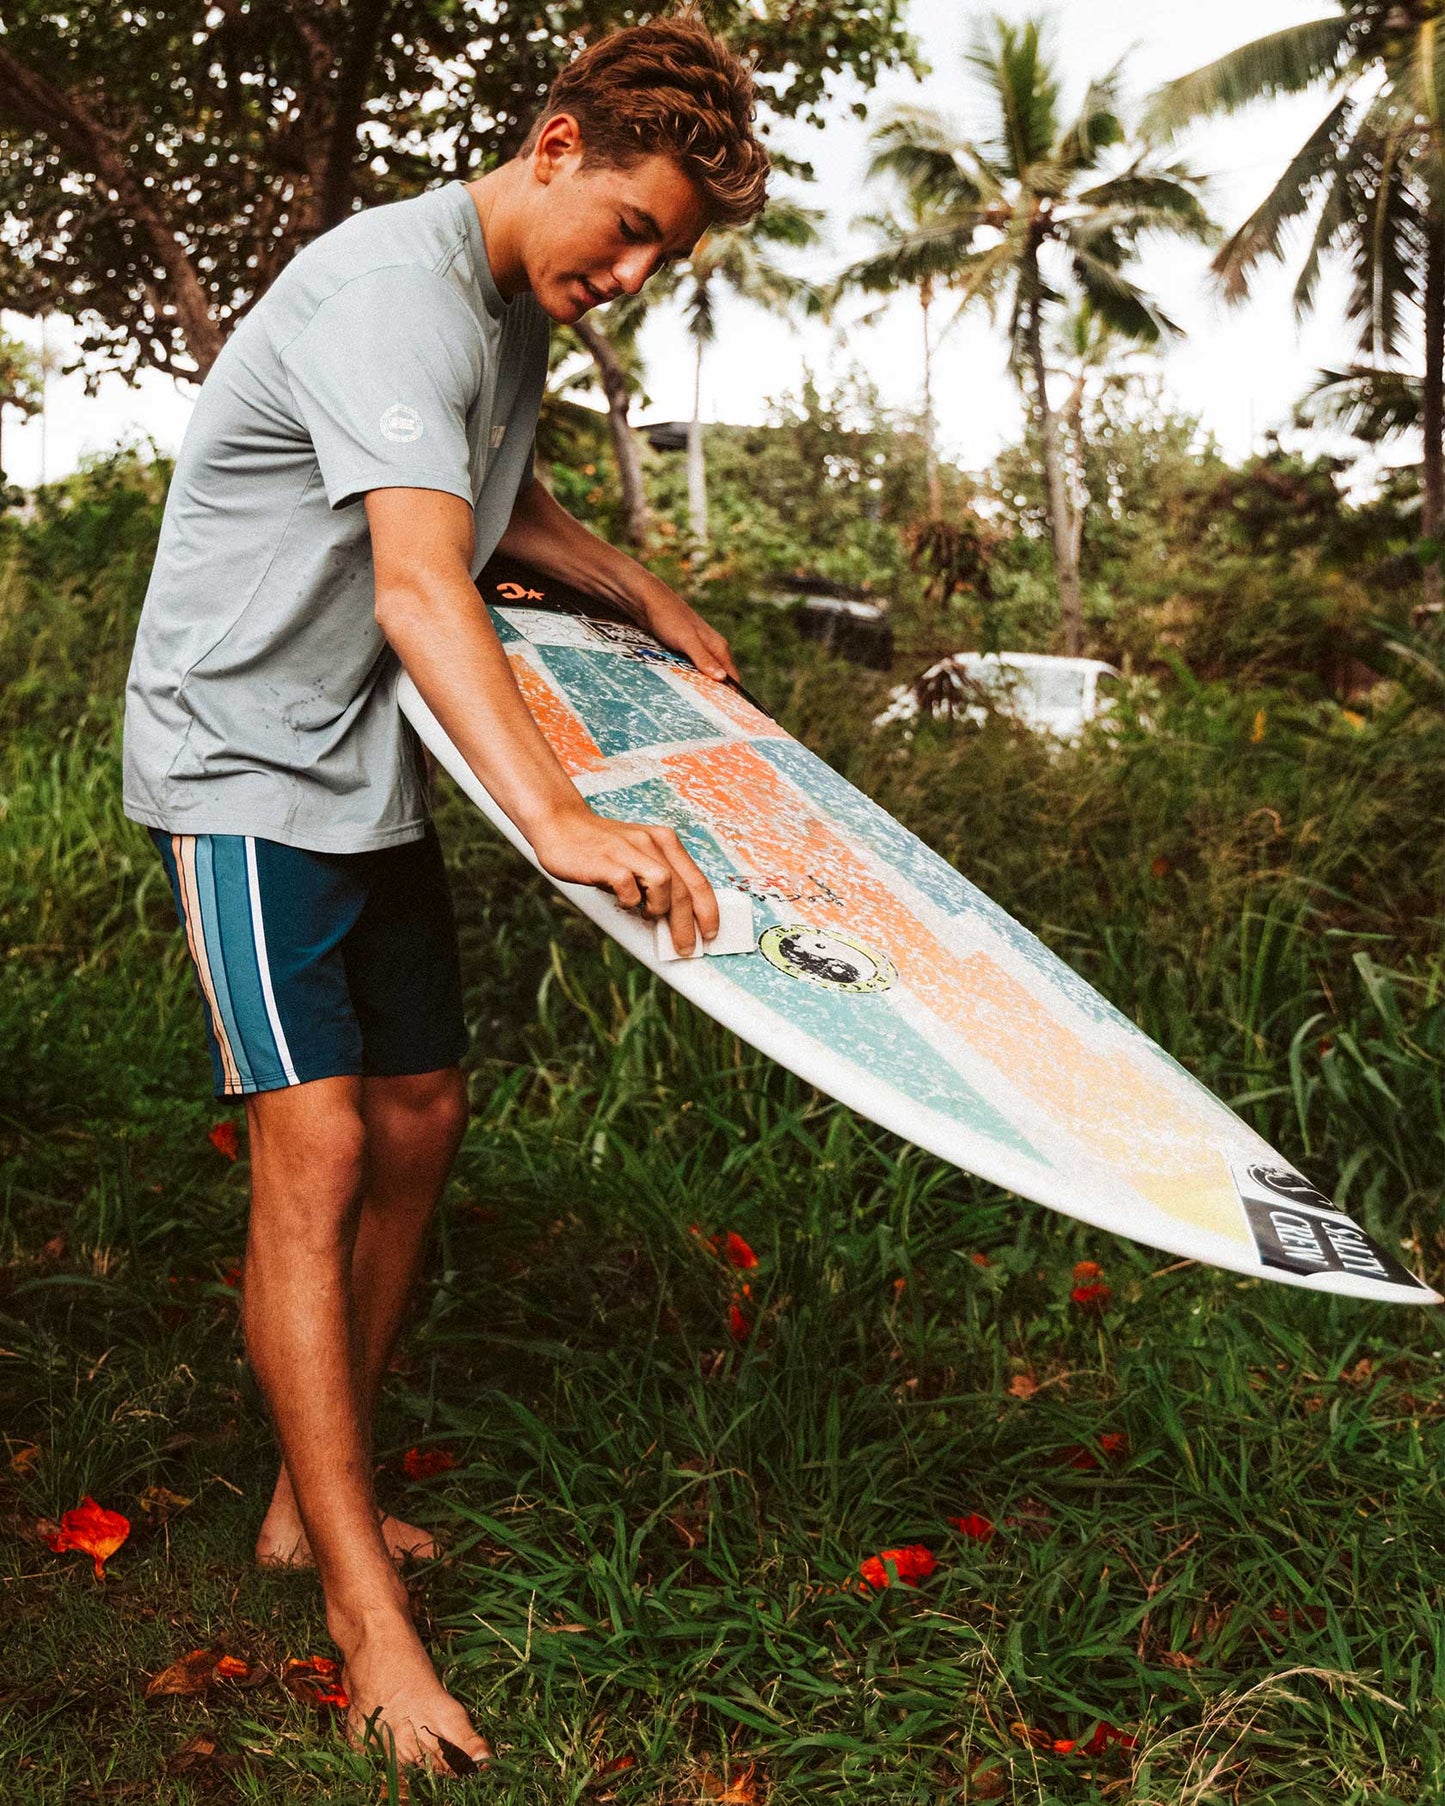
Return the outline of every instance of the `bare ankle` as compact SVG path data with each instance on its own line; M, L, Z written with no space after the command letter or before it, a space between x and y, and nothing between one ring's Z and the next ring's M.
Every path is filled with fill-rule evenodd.
M391 1642L399 1638L416 1639L416 1633L405 1588L399 1582L394 1596L369 1599L365 1603L328 1605L326 1615L329 1634L346 1657L353 1658L363 1646Z

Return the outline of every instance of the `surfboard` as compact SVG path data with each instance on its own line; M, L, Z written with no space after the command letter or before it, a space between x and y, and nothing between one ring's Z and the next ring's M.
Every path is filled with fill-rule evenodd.
M578 909L675 989L746 1042L856 1112L935 1155L1033 1202L1176 1256L1277 1282L1369 1299L1425 1305L1441 1299L1173 1058L967 878L791 736L741 688L709 679L608 604L499 555L476 580L521 692L562 766L600 815L673 828L716 890L734 889L752 900L753 951L689 960L662 959L653 925L594 887L557 883ZM441 766L523 856L538 864L528 843L463 760L404 672L397 687L400 709Z

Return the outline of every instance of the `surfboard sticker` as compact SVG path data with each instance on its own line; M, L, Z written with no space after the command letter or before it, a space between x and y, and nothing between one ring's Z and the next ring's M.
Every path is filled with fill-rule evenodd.
M1297 1275L1342 1274L1422 1291L1428 1288L1346 1216L1336 1210L1330 1200L1302 1176L1283 1164L1254 1160L1233 1176L1263 1264L1268 1268Z
M886 991L897 981L897 970L887 956L846 934L818 930L803 923L771 926L758 941L758 949L769 963L787 975L842 993L870 993Z
M709 680L606 604L498 557L477 580L529 708L581 792L603 816L673 828L711 882L751 896L758 952L662 964L650 926L599 889L559 882L558 889L641 961L728 1029L854 1110L933 1153L1027 1199L1161 1250L1281 1283L1394 1302L1438 1302L1435 1294L1367 1236L1196 1079L971 882L797 741L738 689ZM440 763L509 840L536 863L528 844L469 769L404 674L396 690L401 707Z

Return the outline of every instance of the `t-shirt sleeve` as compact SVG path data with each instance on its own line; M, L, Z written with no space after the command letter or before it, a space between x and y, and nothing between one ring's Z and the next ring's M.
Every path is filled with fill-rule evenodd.
M356 276L321 303L307 325L279 354L298 413L312 440L330 507L339 509L374 488L434 488L474 503L466 419L482 388L482 342L474 318L443 278L417 266L397 265Z

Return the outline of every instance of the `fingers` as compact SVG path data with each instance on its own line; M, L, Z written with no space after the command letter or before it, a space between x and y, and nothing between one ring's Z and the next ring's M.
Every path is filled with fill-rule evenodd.
M687 958L693 952L699 930L706 940L715 937L719 926L718 905L710 884L671 828L627 824L622 830L635 853L628 868L616 871L609 883L619 903L625 908L638 908L651 921L667 916L673 943L678 953Z
M735 681L741 681L727 641L724 636L699 619L694 639L696 644L688 653L699 670L718 681L730 677Z

